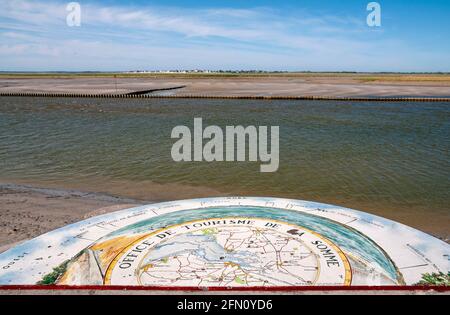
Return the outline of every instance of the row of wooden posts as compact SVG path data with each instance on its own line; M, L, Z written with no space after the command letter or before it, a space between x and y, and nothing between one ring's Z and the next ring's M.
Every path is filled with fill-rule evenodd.
M228 96L206 95L159 95L143 94L139 95L131 94L124 94L78 93L41 93L19 92L0 92L0 96L21 97L59 97L82 98L130 98L134 99L163 98L180 98L187 99L191 98L198 99L242 99L265 100L322 100L345 101L372 101L395 102L400 102L404 101L413 102L450 102L450 98L426 97L337 97L315 96L252 96L232 95Z

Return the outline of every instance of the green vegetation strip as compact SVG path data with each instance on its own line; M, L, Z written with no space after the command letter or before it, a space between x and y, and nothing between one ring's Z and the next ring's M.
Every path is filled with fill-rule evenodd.
M417 285L434 286L450 286L450 272L446 274L445 274L441 272L439 273L431 273L433 274L427 273L422 275L422 279L421 281L417 283Z
M36 284L40 285L51 285L56 284L57 280L64 274L67 269L68 264L70 260L67 260L60 265L54 268L52 272L46 275L42 278L43 279Z

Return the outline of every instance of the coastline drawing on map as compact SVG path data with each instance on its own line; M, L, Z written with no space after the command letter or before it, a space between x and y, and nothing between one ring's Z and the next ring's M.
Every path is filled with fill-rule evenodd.
M51 232L17 246L0 255L0 284L110 285L160 286L169 287L267 287L381 285L412 285L419 282L424 273L448 273L450 248L448 244L419 231L392 221L357 211L336 206L290 199L229 197L186 200L154 204L120 211L92 218Z

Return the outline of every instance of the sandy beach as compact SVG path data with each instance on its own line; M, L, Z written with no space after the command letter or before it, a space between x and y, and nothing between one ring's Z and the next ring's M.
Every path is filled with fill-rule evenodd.
M78 75L47 75L43 76L35 75L0 75L0 93L22 92L37 93L88 93L92 94L115 93L119 94L158 89L178 88L170 91L170 95L250 96L311 96L336 97L450 97L450 75L398 75L394 76L368 75L320 74L261 75L257 76L235 75L230 76L182 75L142 75L119 75L116 79L111 75L92 76Z
M28 186L9 184L0 184L0 201L1 207L0 226L2 227L0 231L0 253L13 246L18 244L22 241L35 237L68 224L73 223L94 216L135 206L139 204L136 200L115 197L104 194L92 194L76 191L51 189L33 188Z

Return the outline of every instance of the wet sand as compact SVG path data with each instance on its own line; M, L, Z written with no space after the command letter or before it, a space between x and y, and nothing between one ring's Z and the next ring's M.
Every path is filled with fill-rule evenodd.
M112 77L85 77L81 76L65 77L18 77L0 76L0 93L20 92L33 93L88 93L92 94L115 93L119 94L158 89L168 89L183 86L183 88L162 92L177 96L190 95L229 96L299 96L347 97L450 97L450 80L426 79L391 78L375 79L370 77L350 76L322 76L263 76L247 77L243 76L221 77L207 77L163 76L121 77L116 79Z
M104 194L96 194L70 190L44 189L12 184L0 184L0 207L1 211L0 222L0 253L18 244L22 241L35 237L47 232L61 227L90 217L139 205L140 201L129 199L116 197Z

